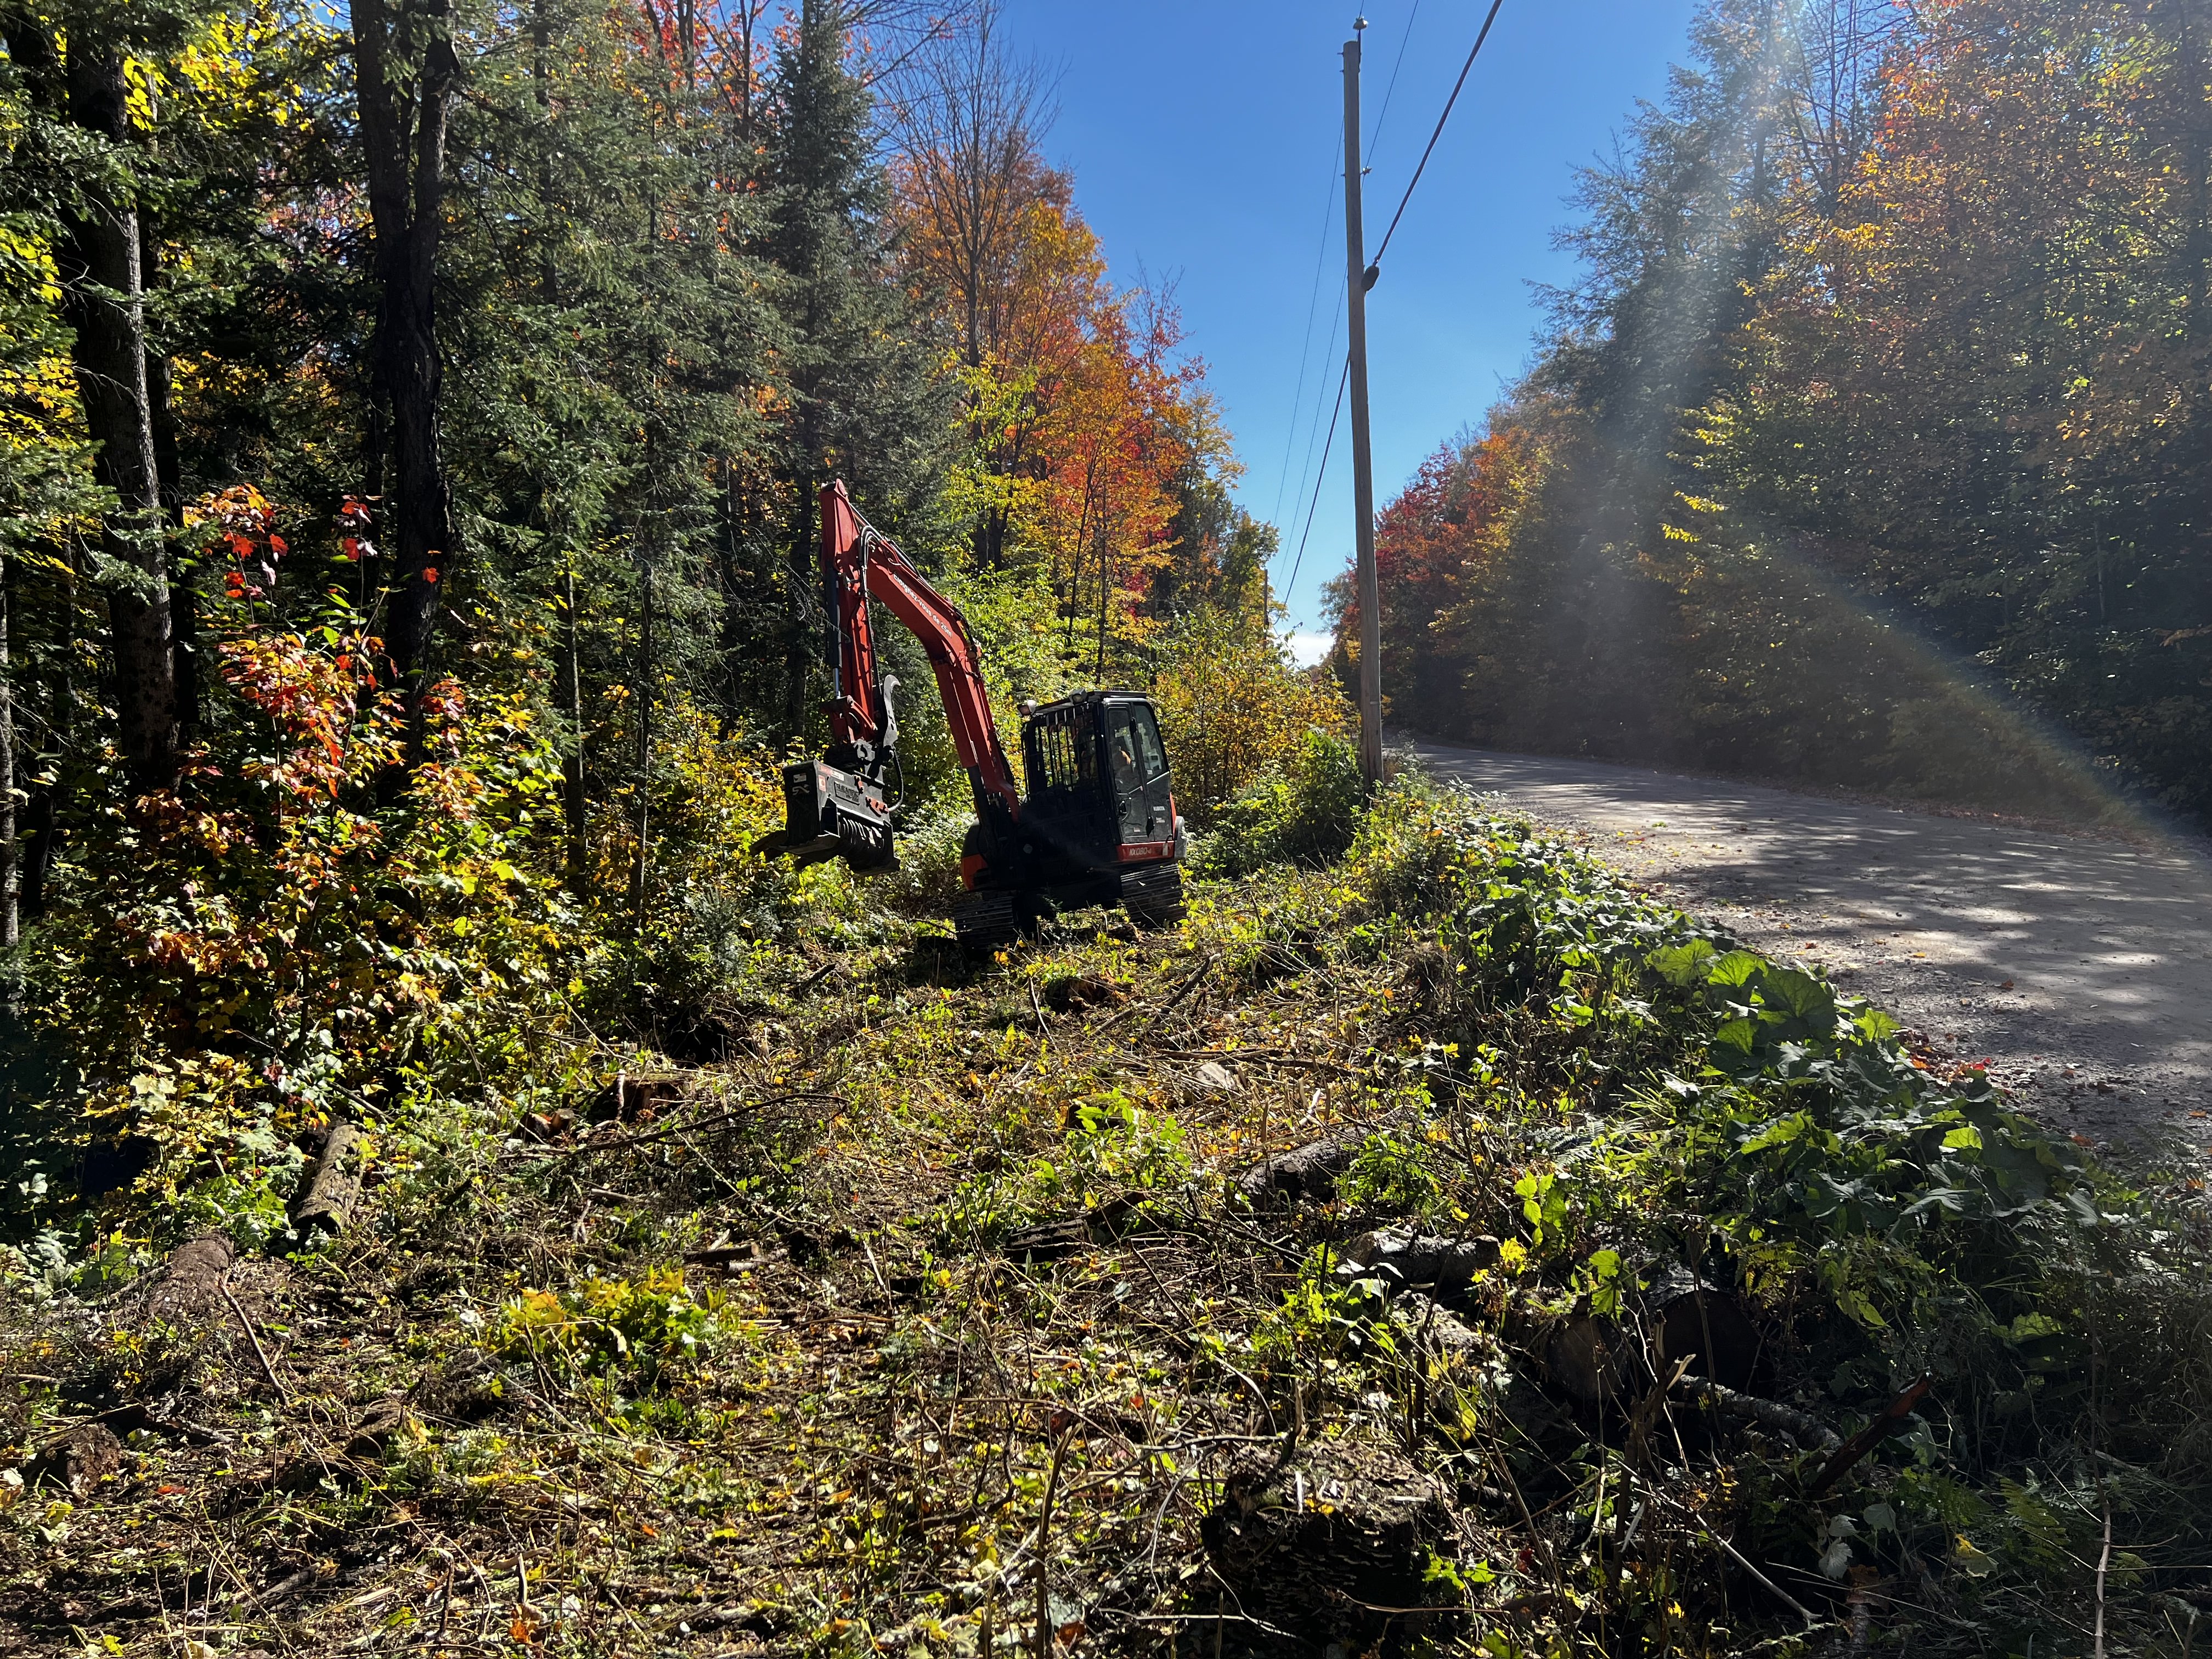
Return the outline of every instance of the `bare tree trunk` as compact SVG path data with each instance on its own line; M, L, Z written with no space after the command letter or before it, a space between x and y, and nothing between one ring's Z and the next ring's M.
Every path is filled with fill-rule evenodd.
M12 949L19 943L21 880L15 720L13 708L9 631L12 567L0 568L0 949Z
M793 738L803 737L806 730L805 691L813 653L807 620L807 595L813 579L814 507L811 471L802 469L797 481L797 513L787 578L786 730ZM801 454L811 457L811 434L802 434Z
M586 895L588 850L585 773L584 733L580 659L580 629L572 556L563 568L563 604L565 621L564 656L562 676L562 701L573 726L563 768L563 802L567 836L568 884L572 894L580 898Z
M440 447L441 368L435 329L435 276L442 224L445 155L449 107L459 76L447 0L356 0L350 9L380 301L374 356L377 377L390 404L392 488L382 525L389 542L391 596L384 636L396 676L418 692L438 613L436 582L453 551L450 491Z
M55 665L51 687L49 740L52 763L40 769L49 774L50 781L34 781L17 827L23 836L18 875L18 914L23 919L36 919L45 909L46 880L62 832L58 805L69 777L61 763L70 749L75 733L77 699L74 665L76 658L78 606L76 556L73 552L64 575L59 647L52 659Z
M100 447L94 472L118 498L101 530L114 667L118 747L136 781L146 787L167 787L177 775L179 738L170 593L146 360L141 228L136 204L120 195L94 201L85 216L70 218L59 257L66 316L76 332L72 357L88 430ZM70 41L66 73L69 117L74 125L119 147L130 139L124 57L94 33Z
M635 772L637 849L635 861L632 900L635 924L641 933L646 923L649 873L650 772L652 752L652 686L653 676L653 592L651 566L641 551L640 568L641 593L641 627L635 697L637 720Z
M197 591L189 574L179 564L170 568L174 690L180 748L189 750L199 738L203 687L199 670ZM183 528L184 491L179 451L170 393L173 367L167 355L149 351L146 368L158 495L166 525L173 534ZM149 219L143 221L143 260L145 285L150 293L160 289L162 276L158 224Z

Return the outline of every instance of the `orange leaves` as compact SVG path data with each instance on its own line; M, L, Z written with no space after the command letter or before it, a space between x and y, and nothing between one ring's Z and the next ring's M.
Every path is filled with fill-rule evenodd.
M896 169L903 245L919 289L944 295L945 317L963 342L975 509L983 521L981 544L994 562L1026 553L1054 571L1066 612L1127 637L1157 572L1170 562L1178 474L1198 455L1206 420L1193 395L1203 371L1177 359L1182 329L1175 307L1146 289L1115 289L1097 238L1073 204L1072 181L1030 151L982 177L967 150L915 143Z

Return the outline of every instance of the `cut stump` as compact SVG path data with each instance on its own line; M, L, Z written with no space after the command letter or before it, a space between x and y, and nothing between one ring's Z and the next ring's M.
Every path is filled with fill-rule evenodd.
M1214 1570L1234 1598L1230 1608L1285 1634L1254 1634L1251 1644L1271 1653L1319 1654L1332 1642L1364 1652L1387 1632L1403 1636L1449 1614L1447 1609L1412 1613L1376 1610L1423 1607L1425 1571L1450 1528L1447 1495L1436 1483L1387 1446L1345 1441L1321 1441L1304 1447L1283 1466L1231 1474L1223 1501L1202 1523L1201 1533Z

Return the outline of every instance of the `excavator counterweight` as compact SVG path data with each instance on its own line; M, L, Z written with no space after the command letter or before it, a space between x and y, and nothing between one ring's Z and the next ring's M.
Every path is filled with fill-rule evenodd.
M1152 702L1139 692L1092 690L1023 711L1024 793L994 722L977 646L963 615L853 505L841 481L821 490L821 572L830 637L830 744L821 758L785 767L786 829L760 847L806 861L839 856L861 872L895 866L894 817L903 781L897 757L896 680L881 672L869 611L873 599L915 635L932 665L957 757L970 780L978 816L963 846L963 896L952 916L962 942L987 946L1009 942L1048 913L1094 904L1121 904L1139 925L1165 925L1183 914L1180 864L1187 844Z

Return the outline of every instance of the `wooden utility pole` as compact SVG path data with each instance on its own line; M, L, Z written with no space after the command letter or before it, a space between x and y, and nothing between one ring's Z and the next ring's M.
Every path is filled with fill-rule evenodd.
M1345 185L1350 383L1352 431L1358 602L1360 623L1359 663L1360 759L1364 780L1370 793L1381 786L1382 772L1379 599L1375 557L1364 307L1365 293L1370 281L1364 258L1362 214L1359 87L1362 18L1344 48Z

